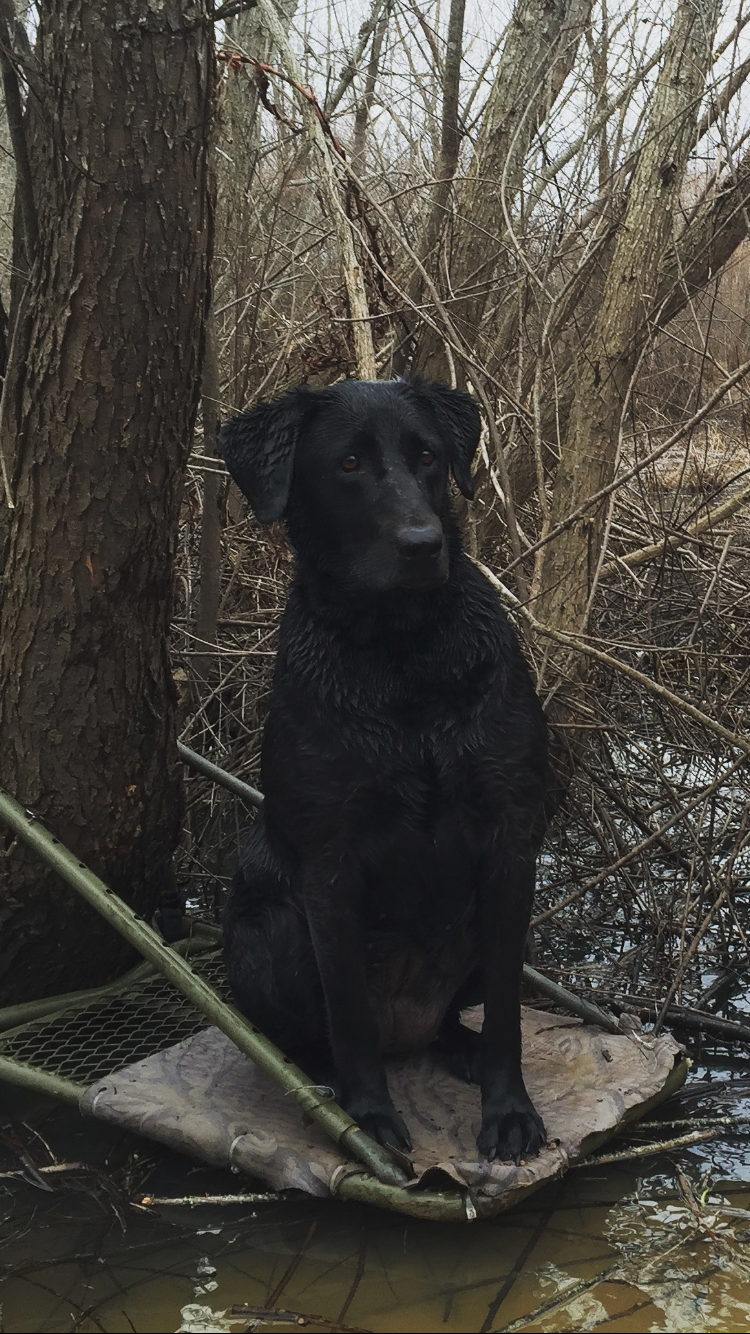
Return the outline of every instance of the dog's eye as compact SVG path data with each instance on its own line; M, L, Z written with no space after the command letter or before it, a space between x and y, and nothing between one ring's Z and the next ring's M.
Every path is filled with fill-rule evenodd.
M419 463L424 466L430 466L435 460L435 455L433 451L429 450L423 450L419 456Z
M360 460L358 456L354 455L349 455L341 463L342 470L346 472L352 472L358 470L360 466Z

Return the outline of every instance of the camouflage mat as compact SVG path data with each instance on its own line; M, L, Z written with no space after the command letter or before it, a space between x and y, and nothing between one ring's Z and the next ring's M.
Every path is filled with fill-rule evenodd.
M395 1105L406 1121L412 1137L414 1176L408 1189L461 1189L504 1208L555 1176L665 1098L683 1082L688 1068L682 1050L669 1034L651 1035L638 1030L616 1036L576 1020L525 1008L523 1015L524 1076L530 1093L547 1126L548 1144L539 1155L519 1165L479 1159L475 1141L480 1119L479 1090L452 1077L430 1055L387 1061L389 1087ZM93 1084L81 1098L83 1112L117 1124L202 1161L244 1172L276 1189L296 1188L316 1196L335 1195L344 1177L363 1169L346 1157L286 1095L218 1030L212 1027ZM464 1016L473 1028L481 1022L481 1012Z

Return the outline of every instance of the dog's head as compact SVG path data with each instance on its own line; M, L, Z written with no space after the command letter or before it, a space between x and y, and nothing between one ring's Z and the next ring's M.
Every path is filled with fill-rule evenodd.
M320 391L300 388L240 415L225 426L219 438L228 469L262 523L285 517L293 545L303 557L350 589L378 592L401 588L433 588L446 580L449 569L448 529L451 515L447 486L449 468L464 497L473 498L471 464L479 441L480 416L471 396L444 386L414 379L385 382L345 381Z

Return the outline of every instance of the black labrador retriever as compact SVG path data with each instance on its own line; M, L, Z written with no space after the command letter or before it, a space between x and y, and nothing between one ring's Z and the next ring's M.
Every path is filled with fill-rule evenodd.
M477 1146L486 1157L518 1160L544 1144L544 1130L521 1075L520 979L543 821L547 755L545 724L524 658L492 586L464 554L448 491L449 468L463 495L472 497L471 465L480 436L479 412L470 395L416 379L385 382L344 381L324 390L298 389L243 414L225 427L220 438L227 466L262 523L284 517L297 568L281 626L272 697L261 749L264 800L233 884L225 916L226 963L238 1006L315 1080L332 1085L353 1118L378 1141L408 1150L409 1134L390 1097L381 1053L413 1051L432 1043L453 1071L482 1085L482 1122ZM461 1008L483 1001L486 1010L480 1040L458 1022Z

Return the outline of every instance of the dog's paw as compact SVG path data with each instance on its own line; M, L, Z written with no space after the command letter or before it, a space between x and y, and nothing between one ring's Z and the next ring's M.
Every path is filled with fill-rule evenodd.
M410 1152L412 1145L411 1138L404 1122L390 1102L382 1103L361 1099L349 1104L347 1110L357 1124L377 1142L403 1152Z
M542 1120L525 1091L505 1097L499 1105L485 1104L483 1110L482 1126L476 1141L480 1154L490 1161L496 1160L511 1161L518 1164L521 1158L536 1155L546 1142L546 1133Z
M455 1077L467 1083L480 1083L480 1035L458 1024L446 1033L441 1033L434 1045L435 1055L442 1065Z

